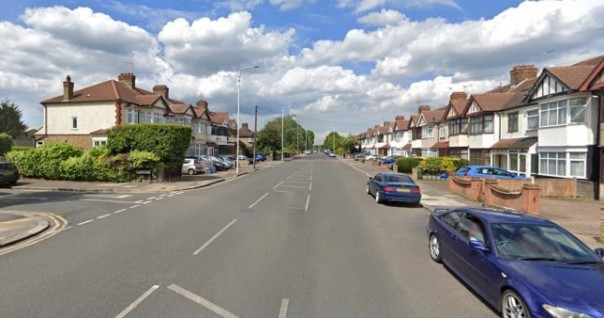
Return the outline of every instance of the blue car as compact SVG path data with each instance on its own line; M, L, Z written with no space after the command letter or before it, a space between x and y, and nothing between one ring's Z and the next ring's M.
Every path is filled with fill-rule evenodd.
M557 224L545 219L520 213L479 208L463 208L437 209L432 212L427 228L429 253L433 261L443 263L448 267L468 286L484 299L487 303L500 311L502 317L604 317L604 249L600 248L592 251L582 242Z
M456 172L456 176L465 176L483 178L510 179L525 179L525 177L498 167L490 166L468 166L460 168Z
M421 198L421 191L419 186L408 176L397 173L379 173L372 177L371 177L367 183L366 193L374 196L377 203L390 202L401 202L419 205Z

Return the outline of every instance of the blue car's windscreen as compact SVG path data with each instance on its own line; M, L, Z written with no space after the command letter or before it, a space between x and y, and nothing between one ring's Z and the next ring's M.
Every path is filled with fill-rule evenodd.
M412 179L410 177L404 176L390 175L388 175L384 177L384 181L387 183L414 183Z
M578 263L585 262L599 262L598 257L583 244L575 238L562 229L556 226L537 224L501 223L493 223L491 226L496 250L499 256L524 260L540 260L545 261Z

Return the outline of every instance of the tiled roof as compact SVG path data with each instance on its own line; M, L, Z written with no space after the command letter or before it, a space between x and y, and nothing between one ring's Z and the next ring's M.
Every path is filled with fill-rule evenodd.
M245 137L247 138L254 137L254 131L251 130L247 127L242 127L239 129L239 133L240 137Z
M108 129L100 129L98 130L97 130L90 132L90 135L102 136L106 136L108 131L110 130Z
M384 135L389 133L389 131L388 127L379 127L378 130L378 134L380 135Z
M403 150L410 150L412 148L412 144L410 143L406 144L404 147L403 145Z
M210 118L212 123L218 124L222 124L228 119L229 113L227 112L210 112Z
M483 111L487 112L503 110L506 105L513 99L516 93L484 93L480 94L473 94L469 100L475 100Z
M423 111L422 114L426 123L439 122L443 119L445 114L446 106L444 107L438 108L434 110L427 111Z
M182 114L186 113L190 106L186 104L182 103L178 104L174 104L170 103L169 106L172 112L178 114Z
M547 71L553 75L570 88L574 90L578 89L581 85L593 71L596 65L574 65L576 66L560 67L554 67L546 68Z
M521 138L501 139L490 148L492 149L527 149L536 143L537 143L537 137L524 137L526 138Z
M65 96L61 95L42 101L42 104L63 103L63 102L72 103L108 101L115 101L120 100L134 104L138 104L136 97L139 93L129 88L126 84L113 80L109 80L78 90L74 91L73 98L67 101L63 101Z
M396 126L394 130L395 131L407 131L409 128L409 120L397 120L396 122Z
M448 148L449 146L449 141L441 141L436 143L431 147L429 148L436 149L441 149Z
M161 98L161 95L138 95L134 97L137 101L137 103L138 105L147 106L153 105L157 100Z
M389 149L390 148L390 144L387 144L383 146L378 149Z
M411 118L409 122L409 126L412 122L415 125L417 125L419 119L419 115L411 115Z

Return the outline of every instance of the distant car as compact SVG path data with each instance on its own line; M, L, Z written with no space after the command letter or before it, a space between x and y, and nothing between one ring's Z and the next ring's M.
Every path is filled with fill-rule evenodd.
M264 154L258 153L256 155L256 161L266 161L266 156Z
M217 162L218 161L223 164L226 168L227 169L229 169L233 167L234 166L232 162L229 159L229 161L222 159L224 158L213 156L208 156L213 162Z
M327 155L331 158L335 158L336 156L336 154L332 152L331 152Z
M465 176L481 178L511 179L525 179L525 177L498 167L490 166L481 166L474 165L470 166L462 167L456 171L456 176Z
M376 160L380 159L380 156L376 154L369 154L365 156L364 160L368 161L372 160Z
M194 175L203 172L203 167L201 163L198 159L190 158L184 158L182 168L182 173L185 173L190 175Z
M390 168L395 163L397 159L401 157L402 156L398 156L394 155L393 156L389 156L378 160L379 163L384 165L388 165Z
M222 171L227 170L229 169L229 165L224 161L213 156L200 156L203 158L207 160L209 160L213 163L214 167L217 171Z
M20 179L20 175L18 170L14 164L9 162L0 162L0 184L16 185L17 181Z
M367 153L358 153L353 156L356 161L365 159L366 156L371 154Z
M231 167L234 166L234 162L229 156L225 155L222 155L217 158L224 160L222 161L224 161L228 163L230 163Z
M422 198L420 186L415 183L409 176L398 173L379 173L372 177L371 177L367 183L366 193L374 196L377 203L389 202L404 202L419 205Z
M431 214L427 228L429 253L433 261L444 264L467 286L472 289L491 306L499 310L502 317L604 317L604 261L604 249L600 248L592 251L582 242L557 224L545 219L521 213L480 208L460 208L450 209L437 209Z
M305 153L307 155L312 154L312 151L308 150L306 150Z

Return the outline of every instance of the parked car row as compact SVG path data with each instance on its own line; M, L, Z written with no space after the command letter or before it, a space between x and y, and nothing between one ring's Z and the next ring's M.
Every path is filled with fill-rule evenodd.
M431 213L426 230L428 238L428 255L435 262L445 264L458 279L504 317L604 317L604 248L592 250L580 240L559 225L544 218L513 211L471 207L450 208L437 208ZM421 188L408 176L397 173L386 172L377 174L367 182L366 192L374 196L377 203L389 201L410 203L419 205L421 198ZM517 177L509 173L505 174L501 171L486 173L488 169L497 167L470 166L458 173L458 175L487 174L491 176Z
M205 172L204 170L208 167L213 168L218 171L222 171L234 168L237 157L233 155L221 155L217 156L203 155L199 156L186 156L184 159L182 169L182 173L193 175ZM253 164L253 159L241 154L239 157L239 161L246 161ZM262 154L256 154L256 161L265 161L267 157ZM206 163L204 169L204 162Z

